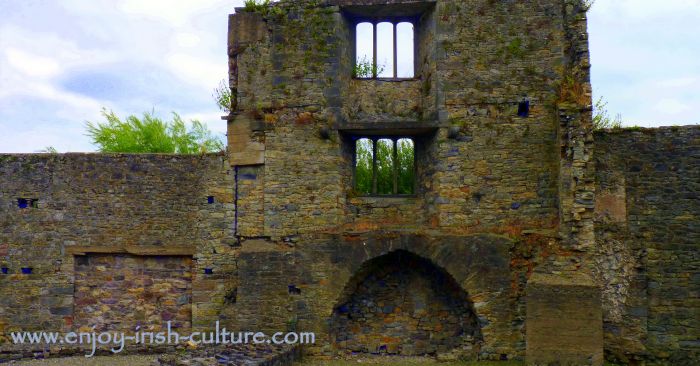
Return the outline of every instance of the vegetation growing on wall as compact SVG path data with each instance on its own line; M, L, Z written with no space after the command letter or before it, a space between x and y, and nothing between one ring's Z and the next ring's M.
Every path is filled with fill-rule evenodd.
M271 2L270 0L245 0L244 5L244 9L245 11L254 12L259 12L264 11L270 6Z
M265 18L281 17L285 14L280 7L275 5L275 3L269 0L246 0L244 4L244 11L251 12L256 12L260 14Z
M382 73L385 69L385 65L374 65L372 61L367 59L367 57L363 57L361 60L357 61L353 67L353 77L358 78L371 78Z
M572 103L581 105L585 105L589 102L584 85L584 84L577 80L575 76L569 73L570 74L565 75L560 85L558 99L556 104L567 103Z
M594 5L595 1L596 0L581 0L582 5L585 11L591 10L589 9Z
M618 129L622 128L622 117L619 113L613 118L609 116L607 109L607 102L601 96L595 103L593 107L594 114L593 115L593 124L594 130L613 129Z
M227 84L225 80L222 80L219 85L219 86L214 89L213 97L216 103L220 110L228 113L232 111L234 108L233 104L235 100L231 89Z

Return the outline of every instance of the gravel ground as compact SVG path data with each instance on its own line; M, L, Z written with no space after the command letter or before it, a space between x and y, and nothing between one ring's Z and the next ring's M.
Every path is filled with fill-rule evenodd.
M453 362L439 363L433 359L419 358L377 358L369 357L350 360L328 360L330 361L308 359L294 364L296 366L359 366L363 365L380 366L461 366L506 366L521 365L520 363L512 362ZM39 366L43 365L60 366L150 366L157 357L156 355L138 355L134 356L100 356L89 358L82 357L58 358L43 360L35 360L10 363L7 365L28 366Z
M157 355L149 355L147 356L139 355L133 356L98 356L90 358L87 358L83 356L66 358L56 358L44 360L35 360L15 362L8 363L8 365L31 366L51 365L56 366L134 366L150 366L152 362L156 359Z
M520 366L525 364L519 362L509 361L501 362L497 361L491 362L486 361L476 362L461 362L457 361L449 362L440 362L432 358L414 357L400 357L358 357L348 360L324 360L306 359L300 362L294 364L294 366L360 366L364 365L373 366Z

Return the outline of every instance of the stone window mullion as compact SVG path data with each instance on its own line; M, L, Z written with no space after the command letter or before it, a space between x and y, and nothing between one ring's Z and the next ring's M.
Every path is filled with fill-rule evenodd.
M378 76L377 50L377 21L373 21L372 26L373 24L373 50L372 71L372 77L376 79Z
M397 43L397 24L396 22L392 22L393 36L393 78L397 78L398 76L398 70ZM394 146L396 147L395 143L397 142L395 140L394 142Z
M398 156L397 139L395 138L393 139L392 140L393 144L393 149L392 153L393 157L393 194L396 195L398 194L398 168L399 170Z
M372 155L373 153L372 160L372 170L373 168L372 177L372 193L373 195L377 195L377 178L378 174L377 159L377 143L378 139L374 138L372 140L373 148Z

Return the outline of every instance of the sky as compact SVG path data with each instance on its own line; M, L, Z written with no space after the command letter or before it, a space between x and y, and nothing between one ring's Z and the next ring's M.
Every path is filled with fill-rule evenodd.
M85 121L103 122L100 112L103 107L123 116L151 111L167 120L175 111L187 120L195 118L207 124L211 130L223 137L226 127L212 96L214 88L227 77L226 35L227 17L244 0L0 0L0 152L36 152L50 146L61 152L96 151L85 133ZM605 97L610 115L621 114L625 125L652 126L700 124L700 72L700 0L597 0L589 14L589 26L594 98Z

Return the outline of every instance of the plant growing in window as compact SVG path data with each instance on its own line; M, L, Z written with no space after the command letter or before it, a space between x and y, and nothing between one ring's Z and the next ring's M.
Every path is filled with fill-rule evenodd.
M415 49L414 40L414 26L412 22L396 20L390 21L364 21L357 24L355 28L355 63L353 69L353 76L357 78L414 78L414 70Z
M384 65L374 65L372 61L368 60L365 55L360 61L359 59L353 67L353 77L358 78L371 78L375 75L383 73L384 69Z

